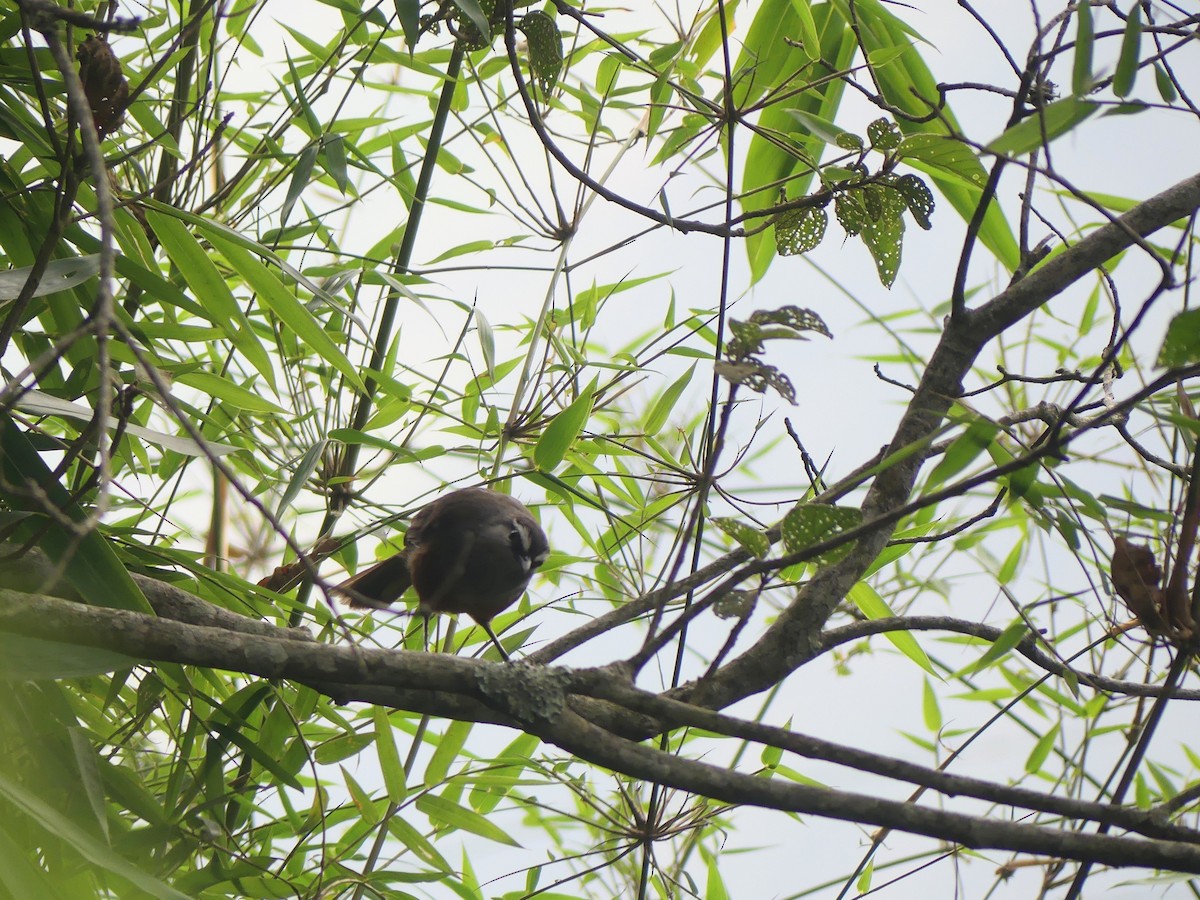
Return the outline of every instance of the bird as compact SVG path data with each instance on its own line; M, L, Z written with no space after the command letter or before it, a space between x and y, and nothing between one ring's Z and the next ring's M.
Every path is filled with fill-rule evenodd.
M411 585L420 601L416 612L424 618L427 635L429 617L441 613L468 615L485 630L506 662L509 658L491 626L491 619L522 597L535 570L546 561L549 551L548 538L529 509L513 497L485 488L474 487L456 490L438 497L418 512L411 521L400 552L368 568L330 589L352 607L386 609L399 600Z

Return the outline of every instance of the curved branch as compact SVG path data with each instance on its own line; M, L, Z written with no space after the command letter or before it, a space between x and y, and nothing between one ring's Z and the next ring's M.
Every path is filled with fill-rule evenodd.
M876 559L892 535L894 514L907 503L931 441L941 425L950 406L962 392L962 381L987 343L1089 272L1143 238L1200 208L1200 173L1186 179L1098 229L976 309L968 311L948 322L923 376L889 444L888 455L896 461L879 472L868 491L862 507L865 521L879 520L888 523L861 536L851 553L837 564L821 569L753 646L708 679L685 686L678 697L711 708L722 708L774 685L820 652L822 630L836 607Z
M632 776L731 803L744 804L889 828L934 838L977 849L999 849L1079 860L1089 860L1113 866L1140 866L1200 873L1200 845L1171 841L1123 838L1079 833L931 809L915 804L732 772L727 769L662 753L648 746L618 738L573 713L565 713L552 722L531 730L545 740L582 758Z

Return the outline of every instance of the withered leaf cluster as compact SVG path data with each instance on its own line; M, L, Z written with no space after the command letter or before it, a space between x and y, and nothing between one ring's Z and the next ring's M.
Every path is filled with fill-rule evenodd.
M121 126L128 101L129 87L123 74L120 62L103 36L91 35L79 47L76 54L79 64L79 73L95 124L98 136L103 139Z
M1114 549L1111 568L1111 575L1115 591L1144 628L1154 637L1165 638L1178 647L1191 643L1195 629L1182 579L1174 577L1166 589L1160 586L1162 570L1152 550L1146 545L1131 544L1125 536L1114 536ZM1176 565L1185 565L1183 558Z

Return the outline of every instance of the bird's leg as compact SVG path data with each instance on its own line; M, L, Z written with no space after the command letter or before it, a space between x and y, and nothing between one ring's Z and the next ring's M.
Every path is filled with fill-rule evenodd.
M486 632L493 642L501 657L506 663L511 661L511 659L498 639L489 622L481 621L478 623Z

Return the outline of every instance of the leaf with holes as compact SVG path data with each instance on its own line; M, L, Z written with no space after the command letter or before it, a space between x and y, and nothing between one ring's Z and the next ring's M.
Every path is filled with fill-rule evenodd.
M934 196L923 179L913 174L909 173L898 178L895 184L895 188L901 195L914 219L923 230L930 230L932 226L930 218L935 206Z
M948 175L976 189L981 188L986 180L986 173L973 151L964 143L948 136L935 134L914 134L903 139L897 148L896 156L900 159L911 161L936 175Z
M869 123L867 130L867 135L874 149L884 151L895 150L900 144L902 136L896 124L888 118L881 118Z
M519 20L516 27L526 35L529 53L530 67L544 96L548 96L554 89L563 64L563 55L561 34L553 19L543 11L538 10L529 13Z
M816 248L824 238L828 223L828 216L824 209L810 207L786 212L775 222L775 232L777 252L782 256L803 254Z
M858 526L862 521L862 512L855 508L813 503L802 503L793 508L784 518L781 528L782 539L788 554L796 553L834 537L840 533ZM811 561L819 565L825 565L835 562L848 554L854 542L847 542L813 557Z
M795 389L788 377L780 372L775 367L755 361L737 362L718 360L714 365L714 370L717 375L735 384L743 385L758 393L765 393L768 388L772 388L791 404L795 404Z
M718 517L711 519L712 524L737 541L740 546L757 558L764 558L770 547L770 540L762 531L738 519L726 517Z
M898 272L901 256L904 222L900 212L905 208L903 200L896 191L886 189L878 190L870 193L881 200L882 211L878 218L867 221L862 230L862 238L874 258L881 283L886 287L891 287Z
M726 348L726 356L732 361L750 359L764 350L764 342L768 340L807 340L806 332L815 332L829 337L833 336L824 322L814 311L789 304L774 310L756 310L747 320L730 320L730 329L733 335Z
M839 223L850 237L858 235L869 221L869 213L861 191L855 190L838 194L835 198L835 213Z

